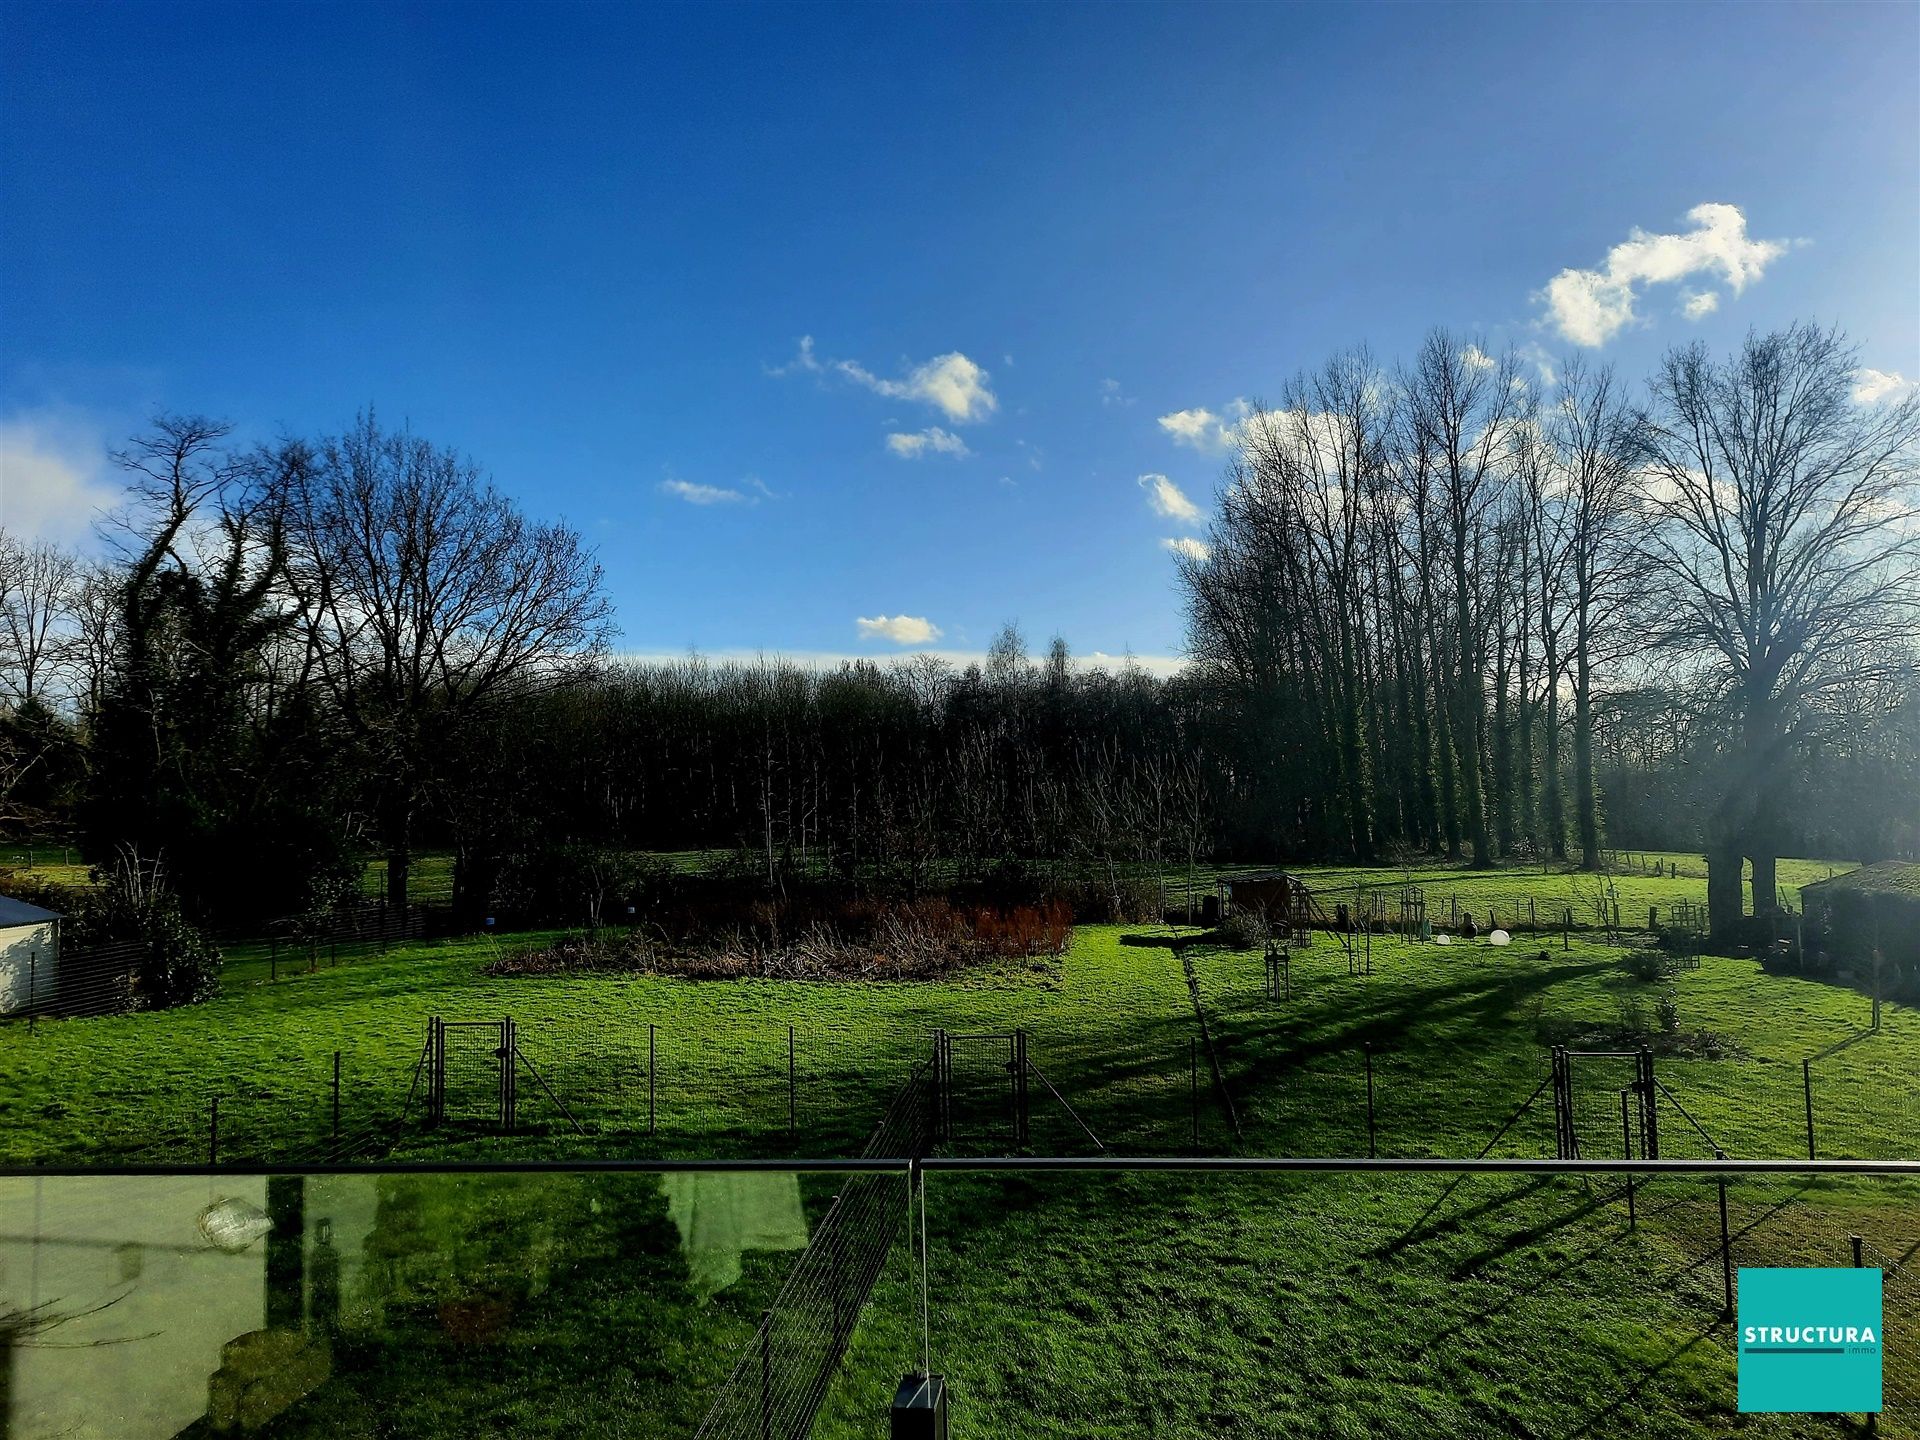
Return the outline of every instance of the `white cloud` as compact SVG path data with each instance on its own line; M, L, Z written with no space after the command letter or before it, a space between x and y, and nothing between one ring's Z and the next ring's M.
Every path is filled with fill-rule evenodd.
M959 436L939 427L932 427L916 433L891 433L886 438L887 447L894 455L908 459L917 459L928 453L945 454L960 458L968 456L971 452Z
M983 419L998 409L998 401L990 387L990 373L960 352L950 352L909 368L904 379L889 379L873 373L857 361L819 358L811 336L803 336L794 360L769 372L778 375L801 373L840 376L888 398L913 400L936 407L953 423L969 423Z
M1184 444L1198 450L1224 449L1229 437L1228 430L1211 410L1200 406L1175 412L1159 417L1158 424L1177 444Z
M1549 281L1541 297L1547 309L1547 319L1563 338L1583 346L1600 347L1635 319L1634 304L1640 290L1650 284L1672 283L1700 273L1720 279L1737 295L1789 247L1786 242L1750 239L1742 210L1731 204L1707 203L1687 212L1694 229L1680 234L1650 234L1635 228L1628 239L1609 250L1603 270L1565 269Z
M108 476L107 448L98 435L79 423L36 413L0 421L0 526L16 538L73 544L87 539L96 515L120 501L122 489Z
M1497 362L1476 345L1469 344L1461 353L1462 362L1471 369L1480 371L1494 369Z
M1901 393L1916 383L1908 380L1900 372L1886 372L1871 368L1862 368L1854 373L1854 386L1851 397L1857 404L1872 404Z
M744 503L756 503L740 490L720 487L672 478L660 483L659 490L692 505L703 506Z
M1161 540L1160 545L1170 552L1203 563L1210 559L1211 552L1209 547L1202 541L1192 537L1169 537Z
M1100 390L1101 402L1104 407L1131 406L1136 403L1137 397L1125 395L1121 383L1117 379L1107 378L1100 381Z
M1225 416L1205 407L1196 407L1171 413L1158 418L1159 427L1175 442L1205 453L1220 453L1232 448L1240 439L1240 428L1253 412L1253 406L1244 399L1236 399L1225 407Z
M856 617L856 626L861 640L880 640L903 645L924 645L940 639L944 632L924 617L902 615L892 616L881 615L873 618Z
M1148 492L1149 503L1156 515L1184 524L1198 524L1202 518L1202 512L1169 477L1155 472L1139 476L1138 484Z
M1717 291L1682 291L1680 312L1684 318L1690 321L1698 321L1718 310L1720 298Z

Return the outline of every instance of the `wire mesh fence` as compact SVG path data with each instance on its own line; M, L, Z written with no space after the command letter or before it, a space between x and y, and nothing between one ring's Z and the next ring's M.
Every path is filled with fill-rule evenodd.
M1446 1052L1264 1031L1215 1013L1206 1033L1178 1018L1114 1030L950 1031L946 1144L954 1153L1467 1157L1478 1155L1894 1159L1920 1155L1920 1076L1872 1036L1851 1050L1852 1068L1741 1057L1717 1061L1632 1051L1577 1055L1565 1099L1545 1090L1553 1048ZM220 1047L171 1074L101 1072L29 1114L15 1098L8 1153L19 1159L241 1163L535 1143L547 1154L707 1157L857 1155L878 1116L942 1032L906 1024L864 1027L742 1022L716 1032L620 1016L530 1020L448 1015L374 1046ZM0 1067L59 1067L61 1023L0 1034ZM1652 1138L1634 1089L1643 1054L1660 1088ZM1575 1144L1560 1139L1563 1110Z
M804 1251L793 1263L753 1337L720 1388L699 1428L698 1437L807 1436L856 1325L907 1216L913 1189L907 1174L849 1174ZM931 1055L908 1076L863 1148L865 1157L922 1156L933 1145L938 1104L934 1091L935 1061Z

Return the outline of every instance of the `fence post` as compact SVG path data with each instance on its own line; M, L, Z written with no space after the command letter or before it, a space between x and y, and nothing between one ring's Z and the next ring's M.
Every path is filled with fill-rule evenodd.
M770 1389L771 1372L770 1353L770 1335L772 1310L763 1311L760 1334L761 1402L761 1440L771 1440L772 1404Z
M340 1138L341 1128L341 1068L342 1060L341 1051L337 1049L333 1052L332 1075L332 1139L337 1147Z
M1628 1089L1622 1089L1620 1093L1623 1145L1623 1157L1631 1161L1633 1153L1629 1112ZM1635 1229L1637 1224L1634 1176L1628 1171L1626 1178L1626 1192L1630 1230Z
M1362 1047L1365 1061L1367 1109L1368 1143L1368 1158L1376 1158L1376 1130L1373 1059L1370 1043Z
M514 1108L513 1087L517 1041L515 1022L511 1017L503 1017L500 1023L500 1036L497 1058L499 1067L497 1080L499 1123L502 1133L512 1133L514 1122Z
M1648 912L1648 927L1649 931L1657 931L1657 906L1650 905Z
M788 1027L788 1086L789 1134L791 1138L797 1135L796 1055L795 1028L791 1022Z
M1018 1028L1015 1033L1016 1057L1015 1093L1016 1115L1016 1144L1023 1148L1029 1143L1029 1114L1028 1037L1025 1028Z
M650 1022L648 1029L648 1132L650 1136L656 1134L656 1091L657 1025Z
M445 1054L444 1021L438 1015L430 1018L430 1110L433 1124L437 1126L443 1122L445 1117Z
M1563 909L1563 951L1570 949L1571 909Z
M836 1229L829 1242L829 1283L832 1301L832 1341L837 1348L844 1336L843 1294L843 1240ZM839 1202L840 1196L836 1195L827 1213L831 1214Z
M1197 1039L1190 1039L1190 1111L1192 1138L1192 1147L1195 1154L1200 1152L1199 1121Z
M1811 1057L1803 1059L1803 1089L1808 1160L1816 1159L1815 1129L1813 1103L1811 1093Z
M210 1169L218 1165L219 1104L219 1099L217 1095L210 1098L209 1117L209 1139L208 1162Z
M1724 1291L1725 1313L1730 1316L1734 1313L1734 1281L1729 1226L1725 1175L1717 1175L1719 1215Z

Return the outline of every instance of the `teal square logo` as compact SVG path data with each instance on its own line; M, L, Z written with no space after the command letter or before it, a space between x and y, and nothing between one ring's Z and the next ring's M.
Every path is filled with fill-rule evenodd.
M1741 1268L1738 1273L1736 1341L1738 1348L1738 1411L1878 1413L1882 1407L1882 1271L1868 1268Z

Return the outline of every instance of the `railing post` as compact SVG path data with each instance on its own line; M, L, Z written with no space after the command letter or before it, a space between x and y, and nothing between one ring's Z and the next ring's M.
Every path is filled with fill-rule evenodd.
M1813 1161L1816 1157L1816 1147L1814 1113L1811 1091L1811 1057L1803 1059L1803 1090L1807 1148L1807 1158Z

